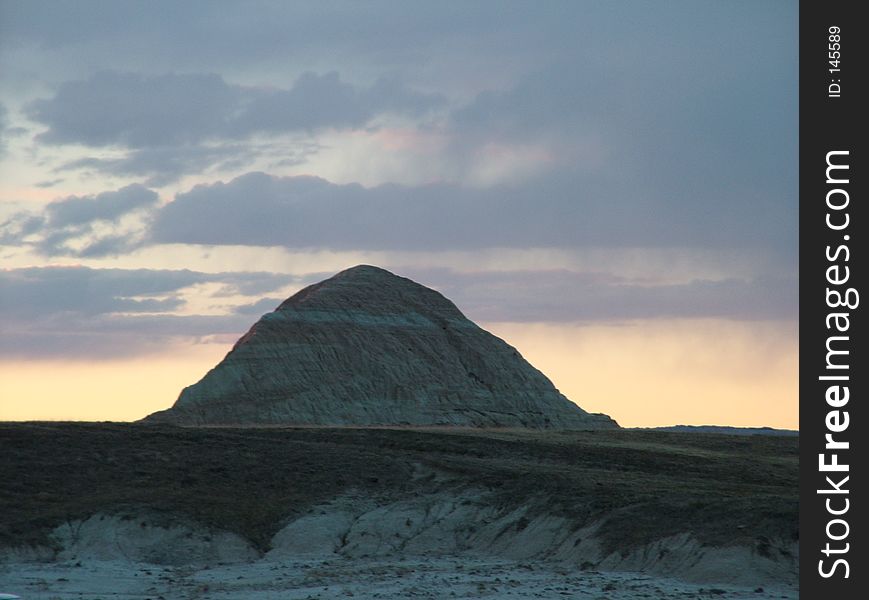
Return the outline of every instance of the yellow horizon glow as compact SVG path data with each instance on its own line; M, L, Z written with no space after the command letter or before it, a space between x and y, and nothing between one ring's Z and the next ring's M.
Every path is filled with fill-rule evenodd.
M562 393L587 411L607 413L625 427L649 427L675 425L721 425L799 429L798 384L798 339L796 323L769 321L746 322L718 319L662 319L595 325L488 323L485 328L517 347L525 358L548 376Z
M0 421L48 420L53 421L135 421L153 412L171 406L183 388L197 381L226 355L232 344L209 343L173 346L165 355L149 355L128 359L77 361L72 360L0 361Z
M625 427L649 427L681 424L700 425L763 426L798 429L798 354L796 324L789 322L744 322L721 320L668 319L635 321L619 324L486 323L482 326L517 348L525 358L551 379L564 394L587 411L607 413ZM133 421L172 405L183 387L196 382L228 353L232 343L207 343L172 346L163 354L126 359L93 361L48 360L0 362L0 421L44 420Z

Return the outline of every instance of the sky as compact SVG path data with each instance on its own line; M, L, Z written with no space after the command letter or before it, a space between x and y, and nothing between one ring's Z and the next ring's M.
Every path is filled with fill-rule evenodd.
M359 263L378 265L445 293L470 318L513 345L586 411L610 413L622 426L705 424L798 428L797 2L792 0L491 2L65 1L0 0L0 419L134 420L172 404L183 386L197 382L256 320L298 289Z

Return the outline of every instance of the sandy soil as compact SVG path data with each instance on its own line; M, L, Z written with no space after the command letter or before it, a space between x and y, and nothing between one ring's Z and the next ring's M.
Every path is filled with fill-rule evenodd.
M709 598L749 599L798 598L798 592L792 588L757 588L715 585L699 585L629 573L570 571L549 564L461 558L368 560L334 558L286 561L262 560L246 564L216 565L197 569L189 567L167 567L121 561L82 561L58 563L7 564L0 567L0 591L19 595L26 600L109 599L113 598L167 600L206 599L287 600L353 598L363 599L420 598L502 598L519 599L560 598L626 600Z

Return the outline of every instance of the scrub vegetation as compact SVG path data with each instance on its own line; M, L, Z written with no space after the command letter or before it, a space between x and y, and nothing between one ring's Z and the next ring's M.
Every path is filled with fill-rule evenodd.
M689 532L711 546L750 545L763 555L772 540L798 539L798 438L620 430L579 432L555 431L369 428L186 428L167 425L33 422L0 424L0 545L49 544L49 532L58 525L100 513L161 515L167 520L192 518L202 524L238 533L266 551L272 537L288 519L349 490L388 500L442 491L485 490L488 500L504 508L527 506L530 514L545 513L568 517L578 526L603 519L599 535L607 550L626 550L668 535Z

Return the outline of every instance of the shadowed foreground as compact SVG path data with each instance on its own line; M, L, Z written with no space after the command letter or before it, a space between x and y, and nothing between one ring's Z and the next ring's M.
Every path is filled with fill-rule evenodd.
M454 554L460 549L513 558L560 559L574 569L647 570L680 576L685 561L667 563L666 553L738 548L753 560L783 567L765 579L796 580L798 438L614 430L582 432L434 429L274 428L182 428L164 425L73 423L0 424L0 443L5 457L0 465L0 547L21 555L21 547L37 547L61 554L68 539L58 532L68 528L83 538L97 515L131 531L193 523L206 529L236 534L254 555L303 552L321 536L324 551L359 558L389 554ZM151 562L172 563L173 557L161 556ZM299 545L293 533L308 541Z

